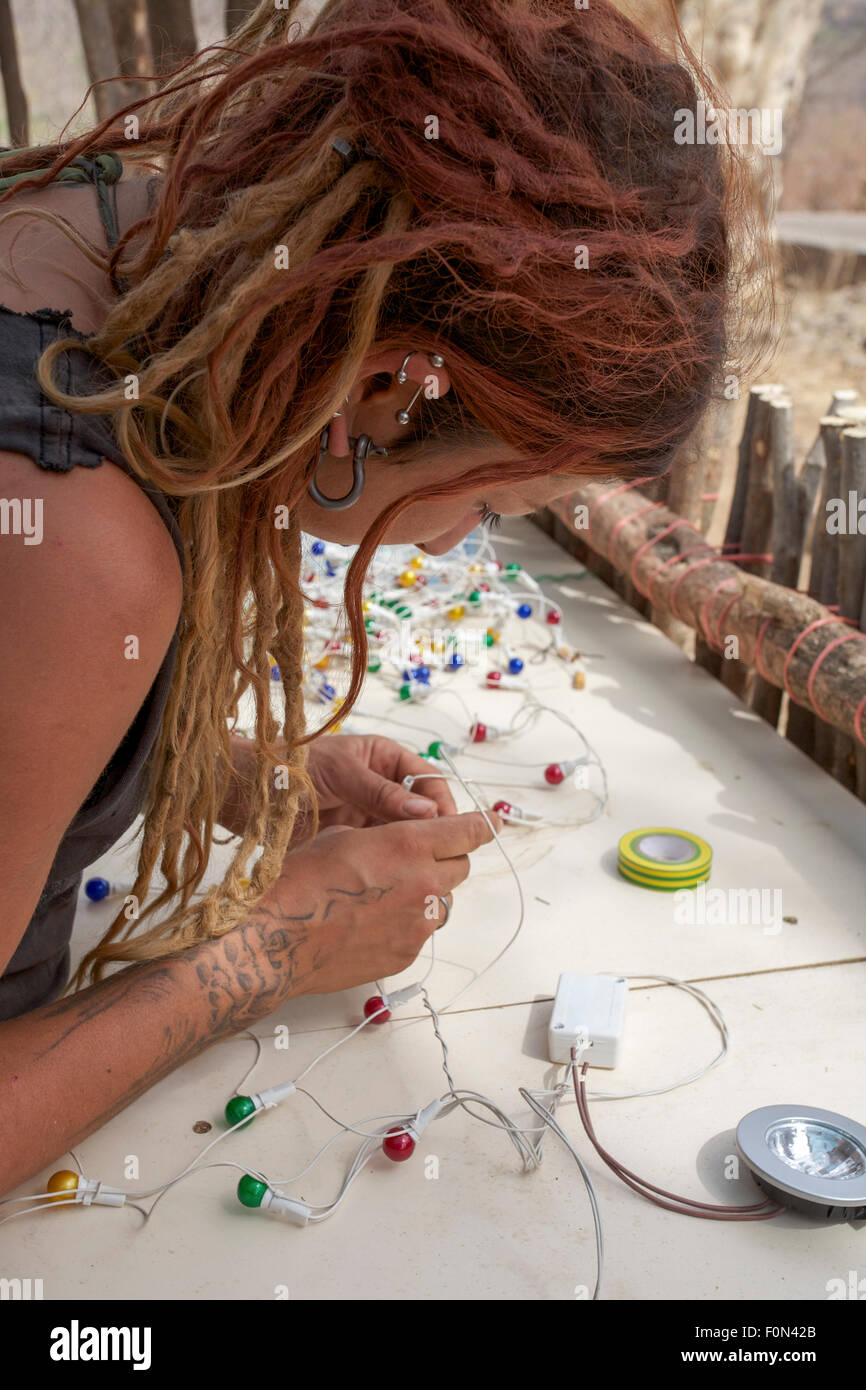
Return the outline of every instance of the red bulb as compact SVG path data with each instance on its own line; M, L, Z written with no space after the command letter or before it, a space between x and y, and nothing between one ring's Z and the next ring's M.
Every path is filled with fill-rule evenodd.
M487 675L486 680L488 685L495 685L501 681L501 673L497 671L490 671Z
M555 625L560 623L561 619L560 613L555 609L549 609L546 615L546 620L548 624Z
M415 1141L412 1136L403 1130L395 1128L388 1131L383 1141L382 1148L386 1156L396 1162L404 1161L410 1158L415 1148Z
M479 722L474 725L473 732L473 742L482 742L486 740L487 734L487 726Z
M546 781L551 785L558 785L563 782L565 775L560 765L556 764L551 764L545 769L544 776Z
M372 996L364 1003L364 1014L366 1018L370 1018L374 1014L378 1015L371 1020L375 1024L383 1024L390 1020L391 1016L390 1011L378 1012L384 1005L384 1000L379 996Z
M313 604L318 608L322 609L326 609L330 606L327 600L321 598L313 599Z
M511 805L505 801L501 800L493 804L492 810L497 813L508 814L511 812Z
M481 582L478 586L480 590L486 592L490 592L490 587L486 582Z

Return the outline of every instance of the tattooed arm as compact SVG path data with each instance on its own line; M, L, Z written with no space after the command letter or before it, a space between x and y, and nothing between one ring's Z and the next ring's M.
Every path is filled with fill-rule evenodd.
M479 812L361 829L338 829L286 857L282 875L241 924L214 941L201 943L164 959L131 965L96 985L0 1025L0 1192L4 1193L53 1162L179 1066L214 1043L266 1018L287 1000L301 994L334 992L400 972L411 964L442 916L439 901L469 874L469 852L492 837Z
M303 949L309 924L287 914L278 937L271 922L254 914L218 941L201 943L169 958L132 965L97 984L0 1025L0 1094L4 1117L0 1137L0 1190L4 1193L81 1141L165 1076L212 1044L264 1018L294 992L299 954Z

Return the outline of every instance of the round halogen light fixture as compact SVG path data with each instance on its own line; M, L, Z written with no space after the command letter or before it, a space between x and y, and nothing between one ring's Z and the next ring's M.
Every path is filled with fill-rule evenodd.
M840 1114L810 1106L774 1105L753 1110L740 1121L736 1133L737 1146L757 1185L778 1203L826 1221L866 1221L866 1127Z

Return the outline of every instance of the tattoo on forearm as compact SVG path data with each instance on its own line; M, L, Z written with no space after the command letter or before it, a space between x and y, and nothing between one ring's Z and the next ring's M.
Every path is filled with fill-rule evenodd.
M392 890L390 885L353 890L328 886L310 912L288 912L273 895L258 903L249 918L223 937L193 946L173 957L130 965L124 972L46 1006L40 1012L42 1020L64 1019L63 1031L32 1058L42 1062L72 1037L78 1029L114 1011L167 1004L180 989L177 964L194 970L206 1003L205 1017L191 1017L179 1010L162 1026L149 1064L104 1111L92 1116L68 1141L73 1146L89 1136L166 1076L223 1037L233 1035L270 1014L286 999L291 981L296 978L300 955L334 907L351 898L358 906L376 905Z

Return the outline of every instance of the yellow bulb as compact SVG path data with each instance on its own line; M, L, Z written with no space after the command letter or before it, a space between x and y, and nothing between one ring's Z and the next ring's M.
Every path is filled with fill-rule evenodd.
M423 559L420 555L414 557L411 561L411 566L416 569L422 568L424 563Z
M578 670L580 671L575 672L573 680L573 687L578 690L583 690L585 687L585 672Z
M78 1174L69 1170L60 1170L51 1176L46 1185L46 1191L53 1195L48 1199L53 1201L71 1200L70 1194L76 1194L78 1187Z
M483 566L476 563L474 563L469 566L469 573L479 573L483 572Z
M444 652L446 644L442 639L434 639L431 644L431 650L438 655Z
M499 632L492 629L487 629L487 633L493 638L494 643L499 640L500 634Z
M324 670L329 666L330 658L326 656L314 664L315 669Z
M458 621L464 616L465 610L462 605L457 605L447 610L446 616L453 621Z
M371 610L372 606L371 602L368 600L364 600L362 603L362 612L368 612Z
M416 574L411 570L406 570L400 574L399 579L400 584L405 587L409 587L416 582Z
M344 703L344 697L337 697L333 702L335 710L341 708Z

